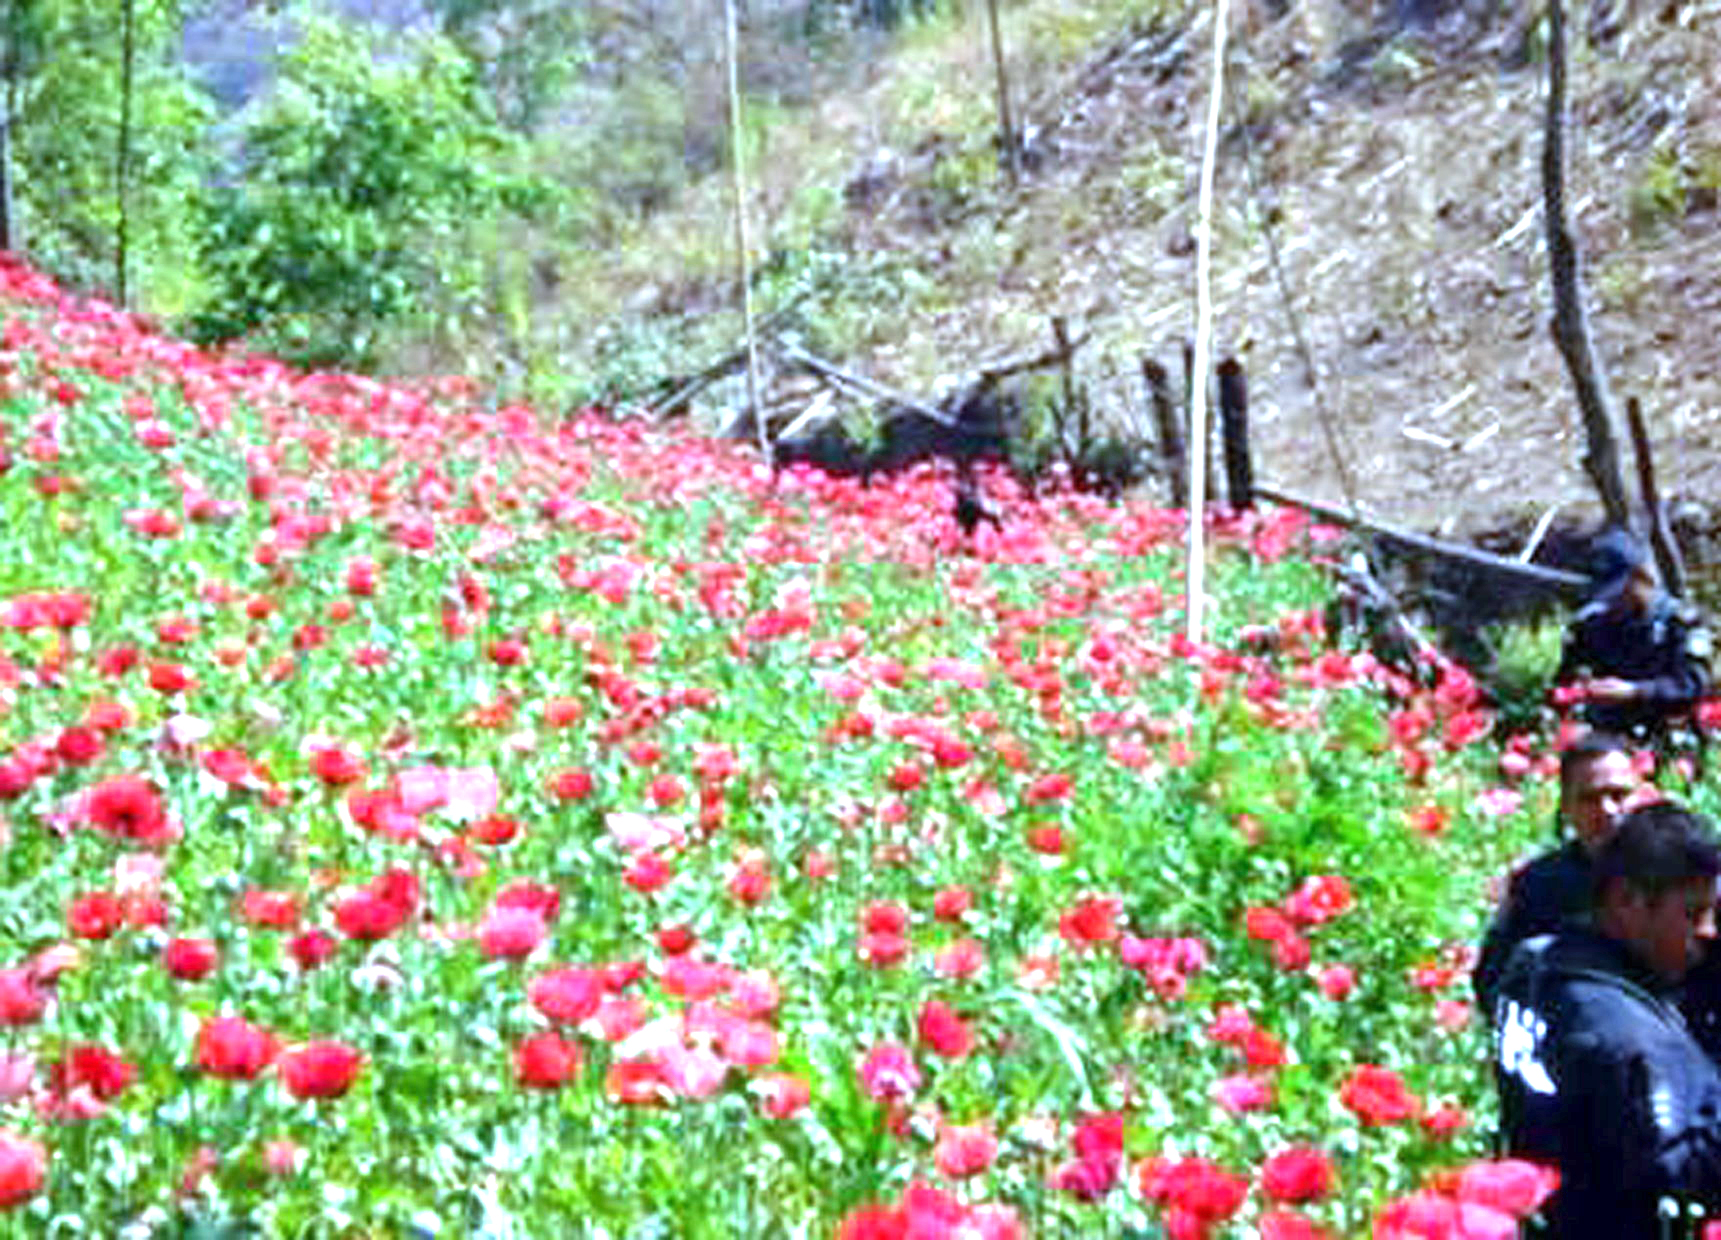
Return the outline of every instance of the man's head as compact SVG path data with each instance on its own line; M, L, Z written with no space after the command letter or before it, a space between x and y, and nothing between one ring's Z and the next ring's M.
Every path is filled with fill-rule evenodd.
M1653 602L1657 587L1656 577L1648 554L1642 542L1628 530L1614 527L1597 536L1591 547L1590 568L1593 598L1606 604L1612 611L1647 612Z
M1715 935L1716 876L1721 874L1721 851L1705 820L1683 807L1662 801L1627 813L1596 857L1593 875L1597 924L1602 932L1624 944L1637 958L1668 983L1677 983L1697 960L1701 942Z
M1562 752L1560 763L1560 812L1563 820L1569 824L1584 847L1593 854L1611 833L1627 801L1639 786L1638 775L1624 739L1605 733L1593 732L1580 737Z

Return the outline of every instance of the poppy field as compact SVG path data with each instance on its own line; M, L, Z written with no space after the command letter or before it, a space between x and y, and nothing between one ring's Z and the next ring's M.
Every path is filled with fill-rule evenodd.
M8 262L0 279L0 1236L1267 1236L1508 1237L1549 1187L1533 1168L1486 1161L1493 1115L1485 1047L1466 977L1493 875L1548 831L1555 797L1547 742L1503 738L1463 672L1431 666L1415 679L1327 638L1322 559L1337 535L1277 509L1214 522L1210 634L1183 637L1180 512L986 478L1001 526L959 531L948 477L928 468L872 485L763 470L749 453L674 426L500 405L462 378L395 384L200 353Z

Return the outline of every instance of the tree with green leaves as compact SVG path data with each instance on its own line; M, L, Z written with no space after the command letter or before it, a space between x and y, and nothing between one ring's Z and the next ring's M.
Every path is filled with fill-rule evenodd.
M172 312L192 296L195 215L185 204L196 201L206 177L204 133L212 116L207 100L189 80L178 53L182 13L176 0L11 0L0 28L5 117L5 181L11 197L6 229L12 249L27 239L30 260L68 285L117 294L121 250L129 284L148 308Z
M496 121L471 62L444 37L394 35L385 49L376 32L326 17L306 21L300 41L280 61L275 89L244 123L238 167L209 195L201 256L211 292L192 320L195 334L207 342L241 338L304 365L374 365L387 328L413 315L457 315L481 297L482 271L467 239L472 223L532 205L535 187L511 175L515 141Z

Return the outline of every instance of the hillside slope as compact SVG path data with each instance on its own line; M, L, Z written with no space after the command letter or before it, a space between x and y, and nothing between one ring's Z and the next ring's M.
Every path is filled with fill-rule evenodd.
M1593 513L1593 495L1576 462L1582 433L1553 341L1538 208L1542 65L1508 66L1512 29L1459 19L1436 33L1370 34L1366 20L1312 6L1271 22L1254 10L1239 21L1219 179L1216 294L1220 347L1240 352L1251 376L1260 475L1335 500L1344 490L1316 416L1327 405L1360 502L1386 517L1425 527L1470 531L1557 504L1573 518ZM1078 5L1086 24L1033 3L1016 7L1007 33L1036 159L1023 186L1011 191L992 172L986 49L976 24L908 48L864 92L833 99L796 134L773 133L763 149L755 205L784 276L765 291L814 287L814 321L866 371L918 391L987 358L1045 345L1048 315L1067 314L1092 333L1083 373L1101 408L1128 421L1143 416L1138 360L1145 350L1172 366L1193 318L1195 128L1203 108L1210 30L1207 16L1118 15L1119 5ZM1715 190L1721 182L1721 106L1704 86L1721 68L1713 0L1633 14L1614 40L1574 50L1569 198L1589 277L1598 342L1621 398L1637 394L1651 416L1664 491L1695 499L1713 491L1721 397ZM720 236L722 201L715 188L622 257L608 256L600 283L606 305L628 307L578 348L597 358L621 334L708 319L728 304L719 255L664 281L665 259L692 232ZM1307 381L1270 263L1262 219L1273 219L1289 298L1318 367L1319 399ZM812 252L846 272L838 281L807 276Z

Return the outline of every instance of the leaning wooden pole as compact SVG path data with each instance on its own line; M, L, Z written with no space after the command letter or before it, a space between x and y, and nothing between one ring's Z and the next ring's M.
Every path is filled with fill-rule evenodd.
M1207 395L1212 347L1211 245L1214 180L1222 99L1229 10L1228 0L1215 0L1212 66L1197 205L1196 320L1190 372L1191 376L1187 497L1186 633L1192 643L1202 639L1205 583L1204 511L1206 502L1208 423Z
M1618 423L1604 370L1596 351L1584 301L1576 245L1566 220L1564 182L1564 149L1567 55L1564 0L1548 0L1548 77L1542 158L1545 234L1554 301L1553 333L1571 378L1586 430L1586 449L1581 462L1596 487L1609 523L1628 528L1633 524L1621 468L1615 428Z
M1628 427L1631 435L1637 467L1639 486L1645 511L1650 541L1664 587L1677 598L1686 594L1686 578L1682 558L1668 518L1667 509L1661 498L1655 472L1650 438L1639 400L1634 396L1627 399L1626 406Z
M731 139L731 180L734 228L746 350L748 406L755 425L759 450L767 465L773 464L774 450L762 405L756 326L752 299L750 245L747 211L745 145L739 71L739 44L736 0L725 0L725 53L727 65L729 128Z

